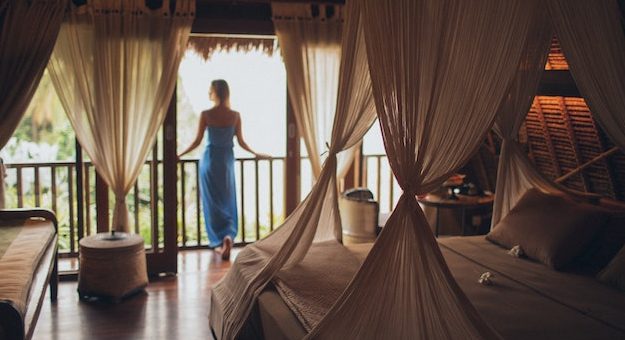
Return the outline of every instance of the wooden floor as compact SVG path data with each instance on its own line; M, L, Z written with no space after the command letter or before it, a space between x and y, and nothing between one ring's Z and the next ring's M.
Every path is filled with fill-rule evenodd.
M58 303L50 304L49 296L45 301L35 331L33 339L51 340L112 339L118 340L125 339L212 339L208 321L210 293L211 286L224 276L231 263L222 261L219 256L208 250L183 251L179 256L179 272L177 276L159 278L150 282L145 292L130 298L117 305L98 302L80 302L76 292L77 282L61 282L59 288ZM232 254L236 256L237 250Z

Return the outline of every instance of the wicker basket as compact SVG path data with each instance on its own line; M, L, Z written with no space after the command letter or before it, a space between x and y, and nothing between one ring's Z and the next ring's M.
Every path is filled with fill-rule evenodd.
M101 297L119 300L144 289L148 283L144 245L144 241L141 236L133 234L117 234L118 238L112 240L109 233L102 233L80 239L80 249L79 254L80 266L78 288L78 292L81 298L90 297Z

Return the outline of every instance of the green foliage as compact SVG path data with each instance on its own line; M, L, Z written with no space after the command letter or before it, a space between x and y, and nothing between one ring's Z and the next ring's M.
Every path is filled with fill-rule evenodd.
M3 157L9 162L21 162L40 161L39 154L31 149L26 151L24 147L19 147L26 143L30 143L34 146L40 144L45 151L52 149L54 154L46 154L46 160L65 161L72 161L75 156L75 137L72 127L54 90L50 77L46 70L30 104L9 143L2 151Z

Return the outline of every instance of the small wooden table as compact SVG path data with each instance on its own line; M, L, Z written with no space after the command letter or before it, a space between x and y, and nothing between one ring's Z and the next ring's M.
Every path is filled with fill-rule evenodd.
M148 282L146 261L143 238L139 235L122 233L116 233L117 238L111 237L112 233L98 233L98 234L86 237L80 240L79 259L80 263L78 289L80 298L95 297L109 298L117 301L142 290L147 286Z
M451 199L433 194L428 194L422 197L417 197L418 202L426 206L434 207L436 210L435 237L439 237L439 231L440 209L442 208L456 210L460 209L461 213L461 220L462 236L467 235L466 225L466 221L467 212L484 211L488 210L491 213L494 199L494 194L487 194L483 196L466 196L462 195L458 196L458 199Z

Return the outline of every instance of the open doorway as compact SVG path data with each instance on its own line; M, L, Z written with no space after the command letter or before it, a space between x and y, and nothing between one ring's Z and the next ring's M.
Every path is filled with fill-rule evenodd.
M247 49L226 48L212 52L207 58L192 50L188 50L180 65L177 89L177 142L179 150L189 145L195 136L200 113L212 106L208 94L211 81L215 79L225 79L230 87L232 109L241 113L242 131L247 143L255 150L273 156L268 160L258 160L235 144L235 171L239 228L235 243L249 243L264 237L283 221L285 216L284 191L286 144L286 72L279 54L256 48ZM201 200L198 188L198 162L205 146L204 142L196 149L179 161L178 244L180 248L204 247L208 244L201 207Z

